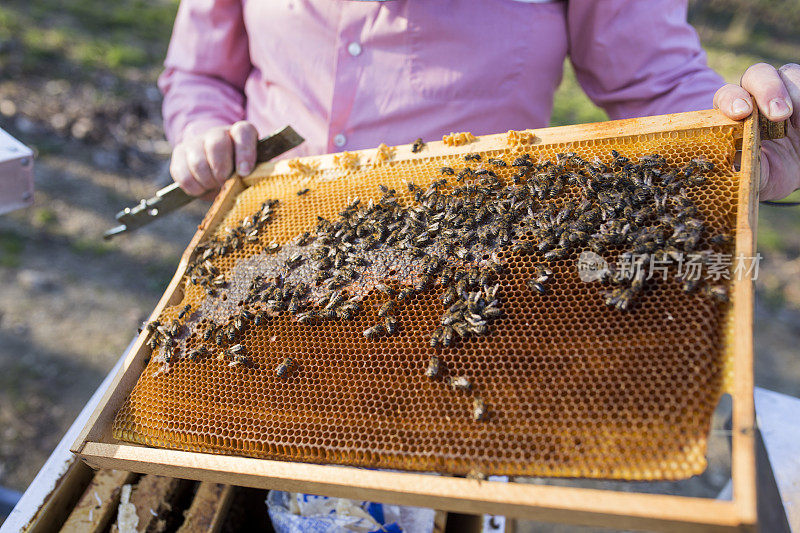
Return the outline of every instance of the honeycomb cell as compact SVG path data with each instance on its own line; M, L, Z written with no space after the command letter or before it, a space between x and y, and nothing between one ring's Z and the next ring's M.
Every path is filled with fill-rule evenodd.
M725 377L731 306L695 292L687 295L672 271L667 280L651 280L626 312L607 305L606 284L581 281L576 263L581 246L548 263L541 252L522 253L513 246L536 239L533 228L513 228L506 246L487 234L463 246L465 258L448 257L448 264L484 272L493 261L504 267L495 277L501 314L488 324L488 333L467 335L450 344L431 347L431 336L448 313L442 297L459 281L425 283L425 262L384 244L358 250L366 264L342 284L343 300L361 309L349 318L300 317L311 311L323 313L332 296L312 256L322 245L312 238L321 218L333 223L357 200L351 212L375 208L394 190L389 199L407 209L438 180L448 179L436 194L448 195L489 175L442 176L441 167L493 172L504 191L520 186L514 161L528 156L534 164L558 161L558 154L571 153L586 161L608 161L612 149L634 160L657 153L678 170L698 157L715 164L703 183L685 189L706 227L695 249L709 249L714 234L734 234L739 176L733 167L735 147L731 126L576 143L533 145L529 137L509 134L509 147L480 152L480 160L451 155L404 160L399 156L374 164L341 159L342 167L322 170L311 161L292 165L290 174L276 174L242 191L214 236L218 251L198 248L192 261L201 266L185 275L182 301L162 311L160 324L180 324L171 361L159 346L114 421L113 434L119 440L174 449L288 460L464 474L592 477L638 479L681 479L703 471L707 429ZM249 301L257 280L280 280L294 287L306 283L309 303L297 313L258 308ZM442 242L445 223L424 219L424 228L439 227L429 243L418 244L429 256L450 254ZM395 301L396 334L365 335L365 331L387 322L378 312L386 301ZM563 210L580 192L567 185L559 195L536 202L536 210ZM543 295L528 286L541 263L551 270ZM473 421L473 398L483 399L489 416ZM424 375L432 355L441 359L441 370L433 379ZM450 378L466 376L472 385L467 391L450 386ZM251 308L254 316L237 325L235 319ZM601 255L610 261L620 249L613 248ZM425 287L401 298L403 289ZM376 224L359 242L382 228ZM478 293L486 305L493 298Z

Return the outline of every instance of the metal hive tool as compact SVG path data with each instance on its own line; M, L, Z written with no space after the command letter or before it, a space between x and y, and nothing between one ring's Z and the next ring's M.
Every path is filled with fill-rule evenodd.
M257 321L251 316L223 346L203 337L210 324L230 324L240 313L255 278L273 279L297 253L307 257L285 279L307 282L312 303L320 298L311 255L319 243L303 245L305 231L313 234L320 216L332 222L357 197L363 207L384 197L379 185L395 190L399 205L415 205L409 180L424 190L442 177L441 167L493 169L505 186L513 186L514 160L528 154L532 162L556 161L557 154L571 152L584 159L609 161L613 149L634 160L657 152L678 169L699 157L714 164L704 183L687 189L707 227L700 248L715 234L735 234L739 175L733 164L736 151L735 125L544 145L516 133L494 136L491 142L445 149L439 145L412 155L409 146L339 156L334 165L330 155L274 166L267 176L243 190L215 232L215 241L195 249L193 264L211 264L187 271L181 294L158 318L165 329L178 319L173 356L159 346L113 422L114 439L174 449L300 461L454 473L597 477L625 479L681 479L704 471L706 438L712 413L729 377L732 302L722 303L698 291L686 294L674 276L649 283L629 310L621 311L604 303L605 285L580 281L575 261L583 246L547 264L552 273L544 295L527 286L543 254L522 253L515 245L533 238L528 234L514 235L508 245L475 243L473 257L452 262L485 267L494 259L503 266L495 281L503 315L491 321L487 335L472 335L446 346L431 347L431 334L442 324L444 286L435 282L396 304L391 313L399 330L393 335L365 336L365 330L385 321L383 283L396 291L419 285L425 274L422 259L394 252L379 243L364 253L370 264L340 289L361 309L351 318L298 320L298 313L276 312ZM562 207L575 191L566 186L564 193L541 203ZM450 377L467 376L472 385L467 392L451 386ZM250 237L231 244L231 229L244 225ZM424 375L434 354L442 366L433 379ZM470 183L447 176L442 192ZM503 159L509 166L490 166L488 159ZM468 153L479 153L481 161L464 162ZM323 310L331 301L319 301L308 308ZM265 219L253 234L253 215ZM620 251L615 247L603 255L612 261ZM226 244L224 255L205 251ZM474 412L481 401L486 409L480 417ZM426 250L437 250L435 239Z

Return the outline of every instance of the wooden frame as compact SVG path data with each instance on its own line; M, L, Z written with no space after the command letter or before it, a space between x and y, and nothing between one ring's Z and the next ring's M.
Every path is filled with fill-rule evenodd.
M474 480L454 477L267 460L157 449L116 442L111 436L111 426L116 413L133 388L149 354L142 335L71 449L92 466L121 469L263 488L287 490L434 508L474 514L483 513L547 521L631 529L649 529L665 531L754 531L756 522L752 337L753 283L749 278L733 281L734 356L732 458L733 501L722 501L699 498ZM760 136L757 117L751 117L742 123L733 121L713 110L536 130L532 146L731 125L742 138L741 179L738 204L736 252L749 256L754 254L760 163ZM274 172L288 172L287 161L262 164L248 179L230 179L217 198L180 261L177 272L150 318L156 318L165 307L180 300L180 282L195 247L212 233L243 189ZM409 159L495 148L499 142L505 143L506 135L489 135L465 146L449 147L440 142L430 142L422 153L412 154L409 146L398 147L398 157ZM333 155L313 158L325 169L333 166ZM362 161L375 160L376 149L358 152Z

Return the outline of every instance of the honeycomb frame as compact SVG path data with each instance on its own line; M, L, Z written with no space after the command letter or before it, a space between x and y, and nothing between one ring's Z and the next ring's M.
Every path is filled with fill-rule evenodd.
M629 135L660 136L679 139L682 131L706 128L732 128L734 138L744 138L742 145L745 160L738 176L741 185L750 185L739 191L739 204L736 208L736 252L751 253L755 205L755 189L758 167L745 159L758 151L752 148L759 142L750 121L743 124L724 119L715 112L696 112L658 117L532 131L534 148L550 145L571 146L592 145L606 139L619 139ZM725 377L725 388L734 394L734 424L748 428L747 386L752 392L752 371L745 362L742 372L733 372L737 358L747 358L747 335L752 323L742 324L742 315L747 316L747 283L736 283L733 289L733 300L726 342L733 349L734 355L727 358L728 365L720 375ZM75 447L86 457L103 462L114 461L106 447L100 456L94 446L112 445L116 448L130 451L143 449L122 444L112 438L110 428L116 411L133 388L144 363L141 353L143 339L139 339L138 349L129 359L114 388L114 394L106 400ZM176 306L182 298L177 286L192 256L193 249L217 227L242 191L274 174L291 172L287 161L261 165L252 176L244 180L231 181L212 207L184 256L175 279L154 313L153 318L170 306ZM467 153L491 151L506 146L507 134L480 137L477 141L463 146L445 147L440 143L430 143L421 153L412 154L409 146L397 147L397 154L391 162L445 156L460 156ZM301 162L318 165L317 171L334 170L336 166L332 155L304 158ZM748 458L736 461L737 451L746 454L741 443L734 442L734 472L748 476ZM208 464L224 464L231 458L165 450L158 452L177 458L179 453L208 458ZM376 150L364 150L358 153L363 164L370 165L377 154ZM297 184L308 183L311 178L299 175ZM213 476L221 470L212 468L201 474ZM151 463L141 463L141 469L154 468ZM257 485L265 486L268 481L258 480ZM261 466L275 463L261 460ZM95 452L87 454L87 446ZM746 490L742 501L748 500ZM453 501L449 500L446 505L453 506ZM302 465L306 470L313 465Z

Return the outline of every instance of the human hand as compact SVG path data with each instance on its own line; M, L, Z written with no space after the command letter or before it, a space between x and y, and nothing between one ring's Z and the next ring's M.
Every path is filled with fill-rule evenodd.
M740 120L752 114L753 97L761 113L774 123L791 117L785 138L763 141L762 146L760 200L776 200L784 198L800 187L800 65L792 63L784 65L778 69L764 63L759 63L747 68L741 79L741 85L728 84L720 88L714 96L714 106L731 119Z
M222 185L233 173L235 168L239 175L244 176L252 172L256 162L257 129L248 121L241 121L229 126L211 128L202 134L185 140L175 146L170 165L170 172L173 179L187 193L194 196L204 195L213 197Z

